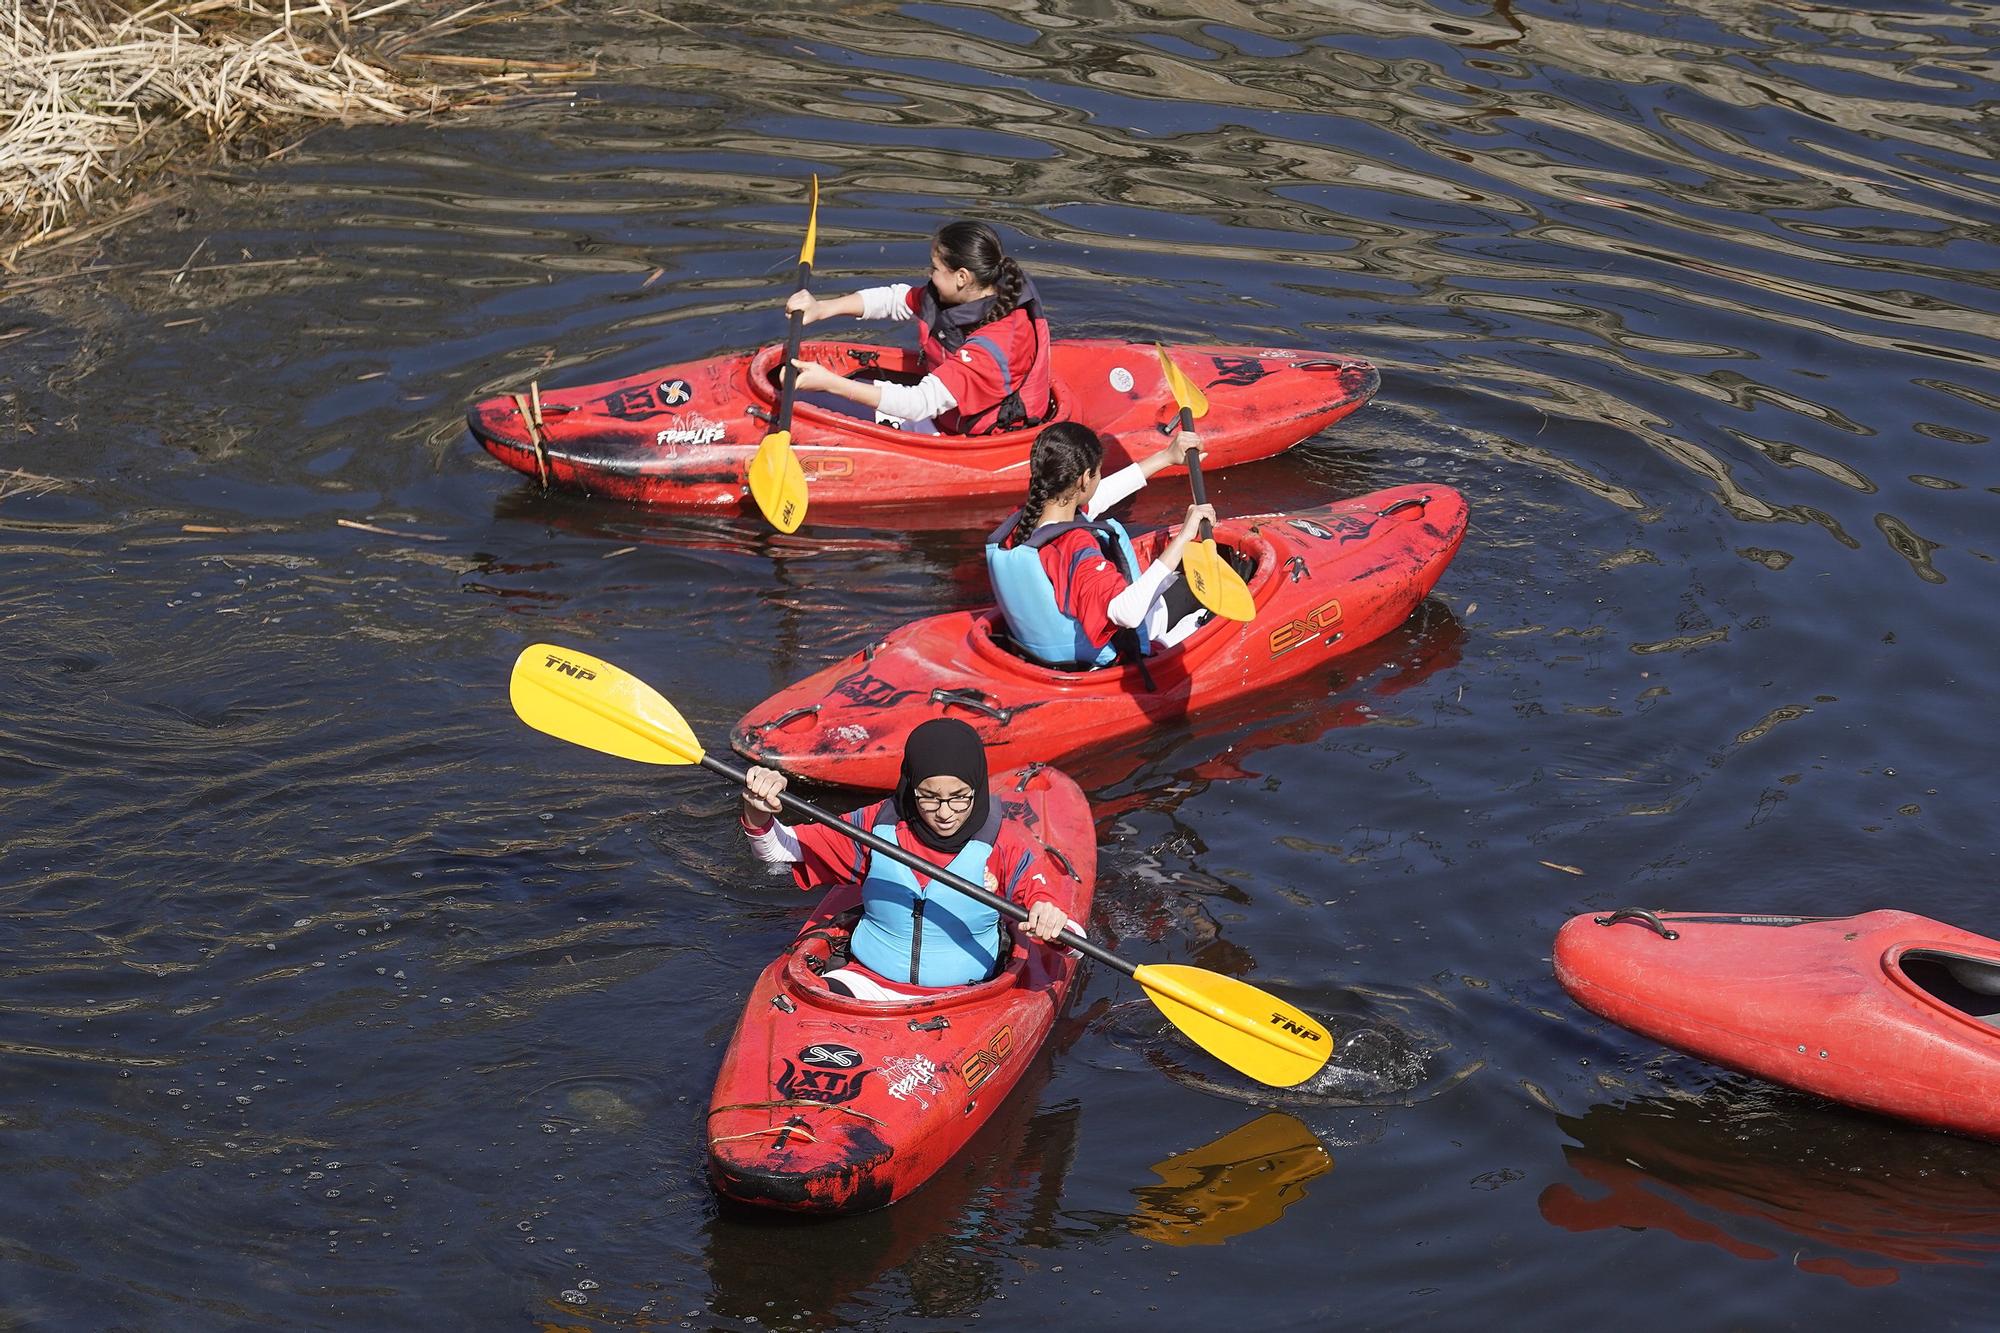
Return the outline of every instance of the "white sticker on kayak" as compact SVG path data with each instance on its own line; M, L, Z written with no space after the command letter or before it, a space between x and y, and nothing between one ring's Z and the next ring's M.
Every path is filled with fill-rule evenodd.
M1289 349L1264 349L1257 353L1259 357L1267 359L1283 359L1288 360L1297 359L1299 352Z
M922 1056L894 1056L883 1061L880 1067L883 1075L887 1078L889 1095L897 1099L916 1099L923 1110L929 1110L932 1102L926 1099L926 1094L932 1099L941 1099L945 1091L932 1061Z
M1127 368L1121 366L1112 368L1109 374L1109 382L1112 388L1119 392L1128 392L1133 388L1134 378L1132 374Z
M680 445L703 445L720 442L727 434L725 425L691 413L672 417L673 425L656 433L655 442L657 446Z

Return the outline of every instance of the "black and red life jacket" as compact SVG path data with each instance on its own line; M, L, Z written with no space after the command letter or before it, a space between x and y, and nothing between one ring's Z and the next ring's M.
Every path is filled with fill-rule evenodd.
M928 282L918 292L914 312L919 328L919 345L927 373L973 344L988 352L1003 372L1003 396L996 402L969 409L965 403L938 416L936 424L942 433L976 435L1039 425L1053 414L1049 328L1032 280L1024 280L1024 288L1018 306L997 322L981 323L995 298L989 297L955 306L944 306ZM1018 318L1026 324L1031 339L1027 366L1018 366L1020 338L996 336ZM1015 355L1010 358L1008 344L1014 344Z

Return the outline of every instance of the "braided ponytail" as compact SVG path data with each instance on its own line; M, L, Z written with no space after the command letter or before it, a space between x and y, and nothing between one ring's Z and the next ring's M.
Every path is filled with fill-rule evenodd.
M1017 538L1024 537L1040 525L1041 512L1049 497L1049 489L1041 475L1031 475L1027 498L1023 507L1022 519L1016 530Z
M1076 422L1057 422L1043 429L1036 438L1031 450L1029 488L1021 522L1016 529L1017 537L1024 537L1040 524L1043 509L1049 500L1073 487L1085 474L1102 464L1103 442L1093 430Z
M1025 275L1016 261L1009 256L1000 260L994 285L995 295L982 325L1000 320L1017 308L1025 289L1026 280Z
M1004 254L998 235L985 223L962 220L942 226L933 237L933 247L949 269L965 268L982 287L993 287L995 295L978 328L1002 318L1016 309L1025 291L1026 277L1017 262Z

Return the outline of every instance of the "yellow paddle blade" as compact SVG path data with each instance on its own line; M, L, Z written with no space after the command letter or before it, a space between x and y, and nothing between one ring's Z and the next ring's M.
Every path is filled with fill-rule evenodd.
M1247 983L1203 969L1180 965L1140 965L1132 972L1161 1012L1188 1038L1239 1071L1269 1086L1293 1086L1313 1076L1325 1065L1334 1047L1330 1034L1310 1015Z
M1133 1232L1143 1238L1177 1246L1219 1244L1273 1223L1292 1204L1305 1196L1307 1184L1333 1167L1333 1158L1313 1132L1293 1115L1272 1111L1207 1144L1162 1161L1151 1168L1165 1183L1133 1191L1139 1198L1131 1218Z
M804 520L808 499L806 476L791 444L789 430L773 432L764 438L748 469L747 478L752 495L761 512L776 529L785 533L795 532Z
M809 224L801 254L800 262L809 266L813 263L816 240L816 219L819 196L819 183L816 173L811 178Z
M527 724L546 733L601 752L645 763L683 765L701 762L704 750L675 707L653 689L618 667L575 649L543 643L525 648L515 662L510 681L510 700L518 716Z
M1201 419L1208 414L1209 406L1203 391L1186 378L1161 344L1156 343L1156 348L1165 378L1177 404L1189 410L1194 418Z
M1183 551L1182 569L1197 600L1220 617L1246 623L1254 619L1256 607L1249 589L1239 574L1220 554L1214 540L1190 541Z

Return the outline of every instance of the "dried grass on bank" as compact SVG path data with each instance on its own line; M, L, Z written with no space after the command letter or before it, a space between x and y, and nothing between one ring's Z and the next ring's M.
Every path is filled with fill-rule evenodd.
M515 0L475 0L422 22L443 7L433 0L42 0L0 0L0 231L0 264L37 242L55 239L118 186L121 176L166 158L190 138L225 143L303 120L396 119L463 101L477 92L482 83L437 84L411 60L413 44L486 17L479 11L524 7ZM543 74L574 72L573 67L550 67ZM384 35L385 21L401 29Z
M19 497L29 497L60 489L63 484L59 479L33 474L20 469L16 469L10 473L0 473L0 500Z

